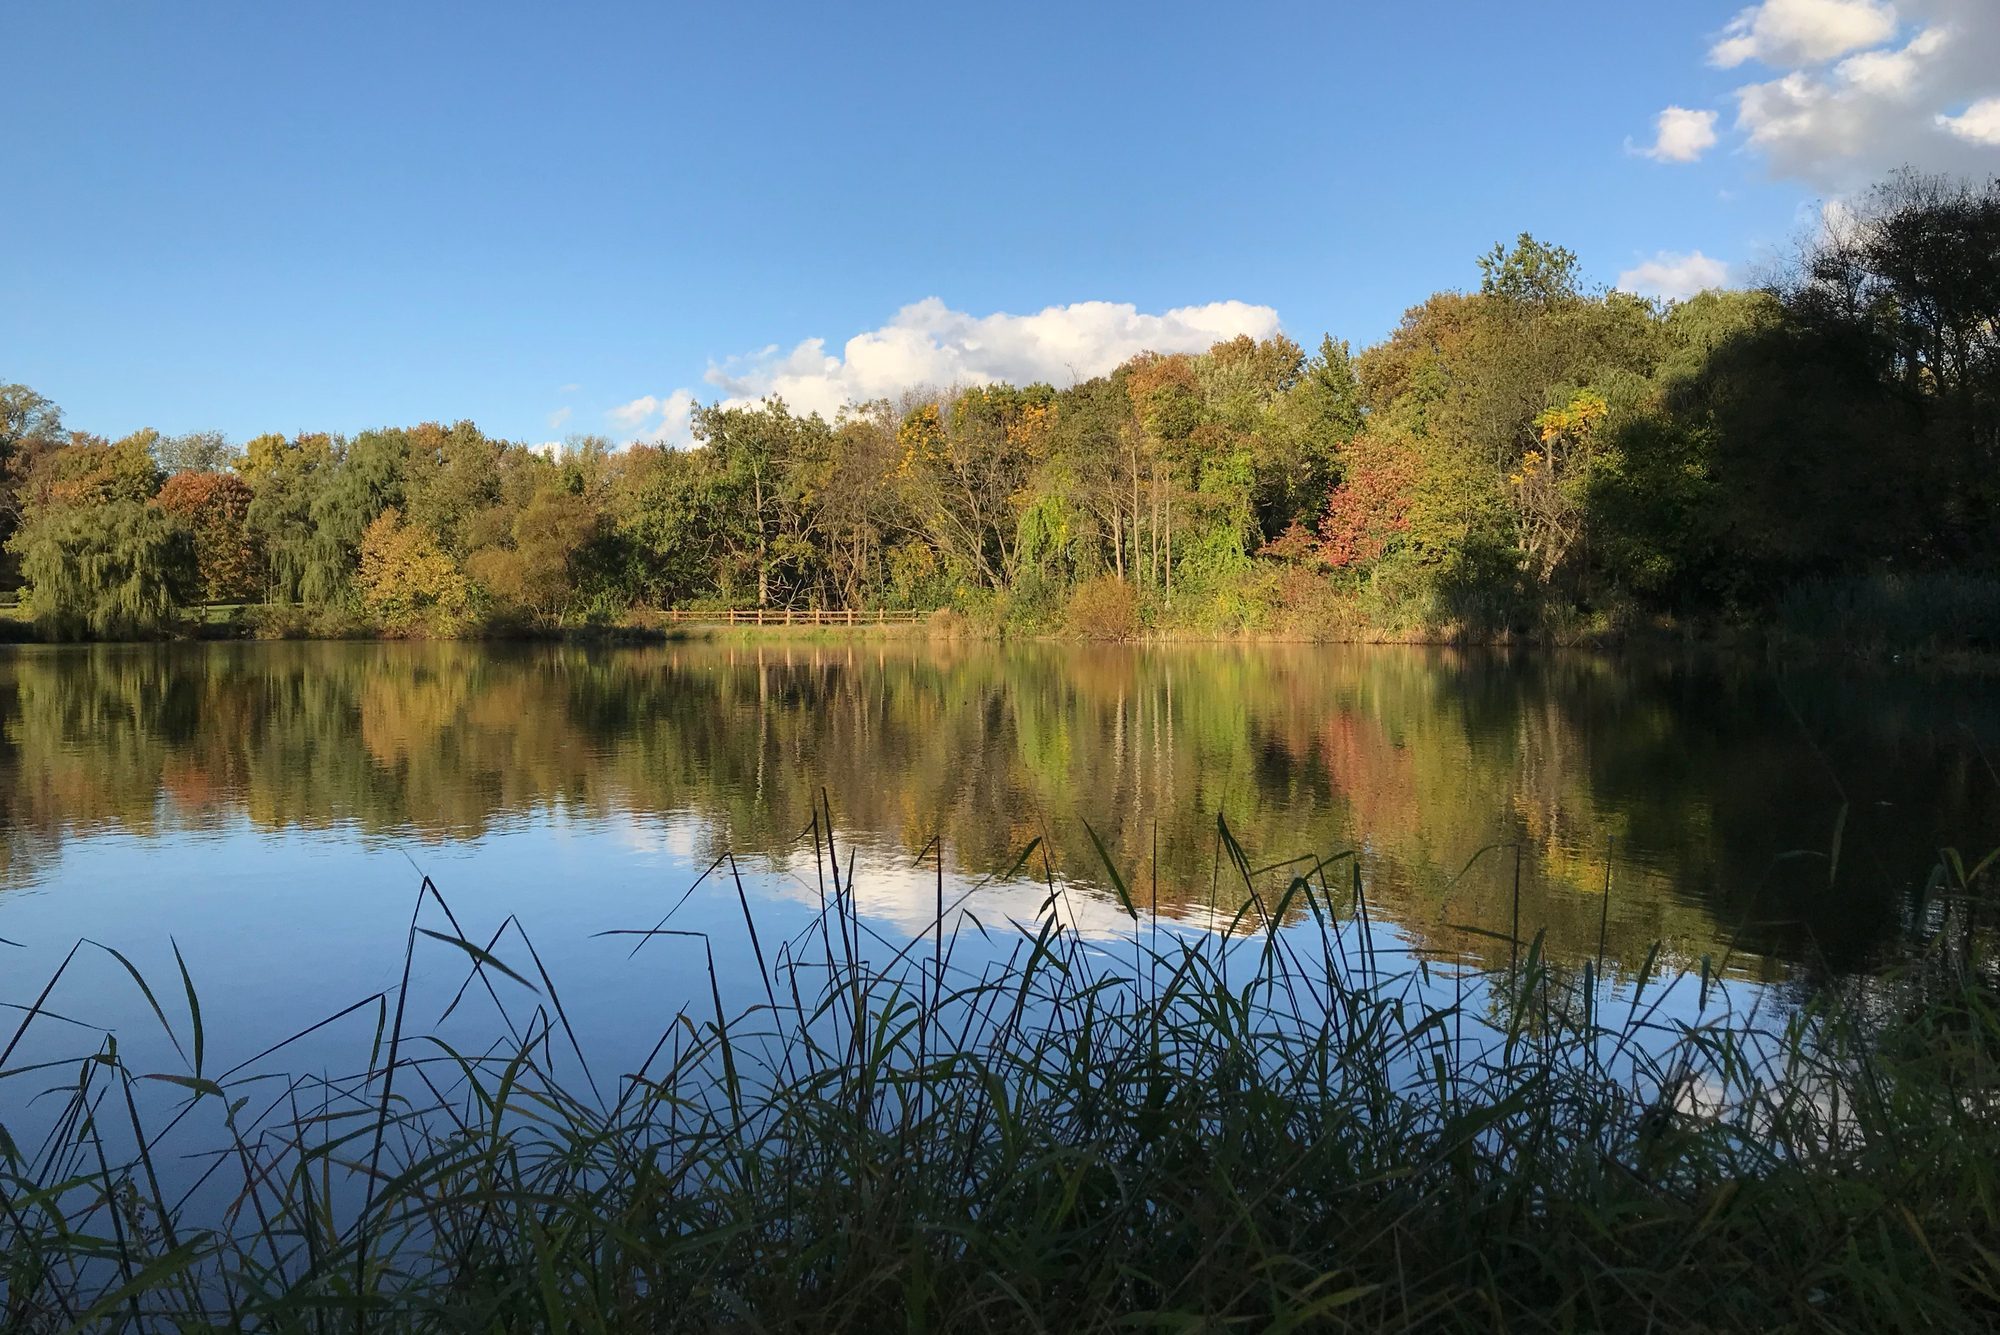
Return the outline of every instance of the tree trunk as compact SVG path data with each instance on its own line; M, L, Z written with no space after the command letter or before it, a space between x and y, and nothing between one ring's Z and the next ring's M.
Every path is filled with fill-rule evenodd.
M753 495L756 518L758 564L758 607L762 609L768 605L768 583L769 579L768 548L765 529L764 505L761 481L761 470L753 471Z

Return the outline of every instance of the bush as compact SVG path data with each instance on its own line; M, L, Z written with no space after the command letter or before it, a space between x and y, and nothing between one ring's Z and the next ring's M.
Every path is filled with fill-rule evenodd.
M294 603L277 603L255 608L247 618L253 638L269 640L308 639L349 639L370 636L374 629L366 620L350 609L340 605L312 606Z
M1132 585L1114 575L1105 574L1091 579L1078 586L1070 596L1064 615L1065 628L1070 635L1097 640L1132 640L1140 637L1144 628L1140 613L1138 596Z
M963 614L952 608L942 608L929 615L926 627L930 637L944 639L972 638L973 628L969 620Z

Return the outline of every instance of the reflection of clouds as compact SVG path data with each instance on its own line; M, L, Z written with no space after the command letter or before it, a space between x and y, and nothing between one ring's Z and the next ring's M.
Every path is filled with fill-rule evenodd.
M1009 881L973 879L946 865L942 896L948 929L963 915L970 915L990 931L1011 933L1017 923L1032 933L1050 913L1065 930L1095 942L1129 939L1136 929L1188 936L1232 932L1239 937L1261 935L1263 921L1255 907L1239 914L1237 905L1178 904L1154 918L1142 901L1137 922L1106 892L1055 875L1052 882L1024 872ZM935 863L928 858L913 867L908 851L839 832L843 878L847 875L849 853L853 853L853 897L862 915L910 937L929 932L938 917L939 888ZM806 863L781 871L771 869L764 883L786 898L818 908L820 889L813 883L809 849ZM1376 944L1384 959L1409 956L1410 944L1400 927L1380 919ZM1307 918L1291 919L1291 927L1311 926Z
M934 864L912 866L907 852L855 841L842 846L853 853L851 890L861 916L890 926L905 937L928 933L938 917L938 879ZM1010 930L1009 921L1032 925L1040 920L1051 897L1047 884L1020 880L979 885L947 867L942 888L948 928L957 916L968 913L990 929ZM1083 937L1106 938L1130 935L1133 920L1120 908L1057 879L1053 905L1054 916L1066 928ZM809 865L804 880L798 874L773 876L768 883L781 895L818 907L820 891L810 879ZM847 874L847 856L842 853L843 877Z
M1068 931L1092 941L1129 938L1136 926L1130 914L1100 892L1055 877L1053 884L1023 876L1013 881L973 881L947 866L942 888L948 928L966 913L991 930L1011 932L1015 923L1034 929L1049 912ZM841 832L843 877L847 874L847 852L853 852L853 895L862 917L888 925L907 937L928 933L937 919L938 881L934 862L914 866L905 851L855 839ZM784 897L818 907L819 889L810 879L810 863L793 873L772 875L766 883ZM1162 930L1190 931L1217 930L1227 925L1229 915L1198 909L1159 919ZM1150 930L1152 920L1142 917L1140 925ZM960 922L961 930L971 930L972 923Z
M713 824L691 813L681 812L655 816L622 809L603 819L601 826L619 846L634 852L681 862L693 862Z

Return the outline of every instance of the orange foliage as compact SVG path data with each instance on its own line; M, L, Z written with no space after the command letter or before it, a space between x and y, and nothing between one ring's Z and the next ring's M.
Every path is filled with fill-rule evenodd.
M192 533L203 596L210 602L240 601L254 597L260 585L260 562L245 521L254 493L248 484L231 473L189 471L175 474L160 489L155 504L184 520Z

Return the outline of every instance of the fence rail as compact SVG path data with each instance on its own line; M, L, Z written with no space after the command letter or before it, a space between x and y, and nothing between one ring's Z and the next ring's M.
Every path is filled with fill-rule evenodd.
M919 611L796 609L766 608L703 611L691 610L668 610L658 614L668 624L693 624L767 626L788 625L811 626L855 626L917 624L927 621L931 613Z

